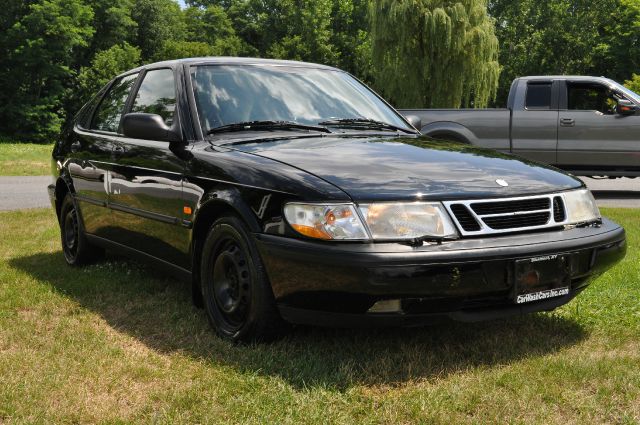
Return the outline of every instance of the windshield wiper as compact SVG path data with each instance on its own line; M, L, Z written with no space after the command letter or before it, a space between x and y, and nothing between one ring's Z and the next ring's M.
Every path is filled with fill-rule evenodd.
M295 129L319 131L321 132L330 133L331 131L325 127L317 125L311 125L303 124L291 121L285 121L265 120L259 121L254 121L240 122L219 126L208 130L206 134L209 135L224 132L247 131L264 131L276 129Z
M343 119L337 119L329 120L318 123L319 125L343 127L360 128L385 129L396 131L402 131L408 133L415 134L415 131L384 122L366 118L345 118Z

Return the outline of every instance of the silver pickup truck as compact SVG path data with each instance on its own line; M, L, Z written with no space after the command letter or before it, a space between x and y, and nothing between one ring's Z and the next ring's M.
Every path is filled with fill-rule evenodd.
M553 165L580 176L640 177L640 96L614 81L603 77L565 76L533 76L517 78L512 84L506 109L409 109L400 111L424 134L435 138L459 141L514 154L537 161Z

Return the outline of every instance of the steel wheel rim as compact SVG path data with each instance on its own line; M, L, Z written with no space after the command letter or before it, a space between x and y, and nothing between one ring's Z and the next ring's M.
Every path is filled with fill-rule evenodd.
M239 329L245 322L248 316L251 291L251 281L250 272L245 254L236 241L228 240L223 242L213 265L213 295L216 306L227 326L234 329Z
M63 237L65 250L69 256L74 257L77 251L78 242L79 234L78 221L76 213L75 208L71 208L65 216L64 221L64 228Z

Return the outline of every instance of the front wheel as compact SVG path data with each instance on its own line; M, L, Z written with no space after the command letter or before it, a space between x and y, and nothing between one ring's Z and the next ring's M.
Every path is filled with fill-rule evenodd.
M221 337L236 342L252 342L273 340L282 334L285 326L277 310L273 294L257 250L243 222L232 216L219 218L211 227L203 247L201 267L201 282L205 308L211 325Z
M59 221L61 233L61 239L64 257L67 263L72 266L78 266L88 264L96 260L103 255L104 251L90 244L87 240L81 225L79 215L71 194L68 193L63 200L60 211Z

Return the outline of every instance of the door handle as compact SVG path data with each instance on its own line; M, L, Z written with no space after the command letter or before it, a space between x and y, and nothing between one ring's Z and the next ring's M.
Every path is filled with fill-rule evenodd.
M71 151L75 153L76 152L81 149L82 146L80 142L78 141L74 141L70 146Z
M575 120L570 118L561 118L560 121L560 125L562 126L569 127L573 127L575 124Z

